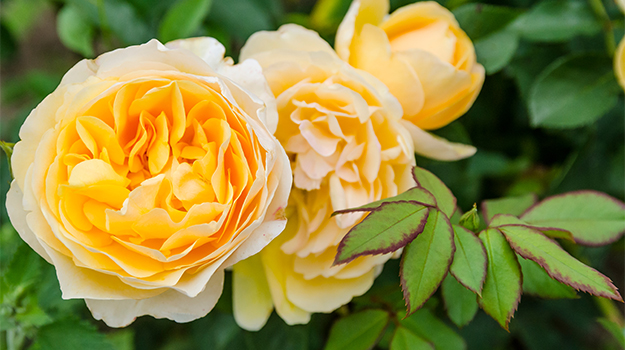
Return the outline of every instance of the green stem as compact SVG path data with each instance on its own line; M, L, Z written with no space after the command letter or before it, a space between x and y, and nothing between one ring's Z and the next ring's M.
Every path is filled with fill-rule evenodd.
M3 141L0 140L0 148L5 154L6 155L10 173L11 175L11 179L13 179L12 169L11 164L11 158L13 151L14 143L10 143Z
M594 12L596 16L602 23L606 48L608 53L610 57L613 57L616 49L616 43L613 31L613 26L608 14L601 0L588 0L590 5Z
M621 328L625 327L625 322L621 313L618 308L612 300L599 297L594 297L595 301L605 318L617 324Z

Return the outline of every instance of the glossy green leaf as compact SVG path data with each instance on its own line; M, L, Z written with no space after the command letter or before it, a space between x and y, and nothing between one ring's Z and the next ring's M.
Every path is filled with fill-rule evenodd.
M1 302L10 305L14 305L19 298L39 281L43 259L26 244L22 242L15 252L11 261L3 274L1 281L0 296Z
M389 320L389 314L381 310L365 310L340 319L332 326L325 350L361 350L371 349L376 343L381 336Z
M446 216L438 210L430 210L423 232L404 248L401 264L400 277L408 312L408 316L422 306L438 288L448 271L454 252L453 229Z
M497 229L490 228L481 232L479 236L483 243L487 253L488 259L488 264L487 273L479 303L483 310L497 321L504 329L508 330L508 325L517 307L521 297L522 288L521 279L521 270L515 254L501 232Z
M511 23L522 11L510 7L490 5L479 3L468 3L452 11L461 27L474 42L505 29L507 25Z
M368 214L361 222L353 227L340 242L334 264L340 264L349 262L360 256L382 254L393 252L403 247L417 237L424 229L429 211L428 207L412 202L387 202Z
M573 288L553 279L536 263L534 261L518 257L518 260L521 267L523 278L523 292L528 294L547 299L559 299L566 298L568 299L577 298L577 294Z
M437 317L427 308L419 309L411 316L400 321L400 325L420 337L433 344L436 349L457 350L463 350L467 348L467 346L464 339Z
M599 192L591 191L577 191L547 198L527 211L521 218L525 222L538 226L546 226L564 229L571 232L575 242L586 245L595 246L608 244L617 240L622 236L625 229L625 203Z
M528 100L531 124L535 127L566 128L573 128L591 124L616 105L620 89L615 79L610 58L596 55L570 55L555 61L546 68L538 77L531 88Z
M63 44L70 49L79 53L85 57L93 57L94 53L93 46L94 30L90 22L88 22L79 8L73 5L66 5L59 11L57 19L57 31L60 39Z
M556 42L569 40L579 35L592 35L598 33L601 29L600 24L586 1L578 0L569 1L565 0L548 0L538 2L532 9L517 18L512 25L513 29L519 33L523 39L542 42Z
M496 214L508 214L516 216L520 215L537 202L537 197L533 194L528 194L526 195L518 196L487 200L481 203L481 211L487 223L491 221Z
M454 234L455 250L453 261L450 267L450 272L463 286L480 295L486 274L486 269L487 263L486 252L480 239L472 232L458 225L453 225Z
M621 297L617 291L616 287L612 284L611 280L594 269L585 265L573 257L555 242L536 230L528 227L520 226L503 226L498 229L503 233L513 249L520 255L527 259L533 260L546 270L547 273L553 278L576 289L595 295L622 301Z
M93 350L115 350L112 344L108 341L104 335L100 333L91 325L82 321L70 320L61 320L45 326L40 329L36 340L33 345L33 349L42 350L58 350L61 343L64 350L82 350L86 349Z
M167 42L173 40L190 36L196 32L209 12L212 0L178 0L167 12L159 28L159 37L163 42Z
M489 75L496 73L506 66L513 58L519 44L519 37L515 32L508 30L502 30L476 41L474 44L478 61L480 63L484 66L486 73Z
M401 202L410 202L421 203L430 206L436 206L436 201L431 193L423 188L414 187L396 196L376 201L354 208L350 208L336 211L331 215L334 216L340 214L362 211L372 211L378 208L384 203Z
M462 285L449 273L444 280L441 287L442 295L447 315L456 326L462 327L468 324L474 317L478 310L478 305L476 295Z
M409 330L403 327L398 327L395 332L392 339L390 346L390 350L433 350L435 349L433 345L424 339L418 336Z
M516 52L519 42L519 38L517 33L508 29L508 27L521 12L517 9L501 6L471 3L464 5L453 11L459 23L473 41L475 48L478 61L484 65L487 74L493 74L500 70L508 64Z
M422 168L414 167L413 172L413 176L418 185L429 191L434 197L439 208L447 217L451 217L456 208L456 199L453 194L445 184L440 179L430 172Z

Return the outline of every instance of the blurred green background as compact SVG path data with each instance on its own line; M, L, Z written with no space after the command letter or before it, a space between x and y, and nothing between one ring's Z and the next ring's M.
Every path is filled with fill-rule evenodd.
M453 190L464 210L485 199L533 193L541 197L579 189L596 189L623 200L625 195L625 113L623 92L615 80L612 66L614 50L624 32L623 15L613 0L492 0L479 4L466 0L440 0L454 13L475 44L478 57L488 73L482 92L468 114L435 133L457 142L471 143L479 149L471 159L450 163L417 158L418 164L434 172ZM317 31L331 43L340 22L351 0L87 0L1 0L0 5L0 140L17 142L19 127L30 111L57 86L63 74L83 57L91 58L113 49L144 42L155 37L163 42L190 36L214 36L226 46L227 54L235 58L248 36L259 30L275 30L283 23L297 23ZM62 301L54 269L22 242L9 223L4 205L10 179L6 156L0 158L0 302L0 349L37 349L322 349L334 319L379 296L400 303L397 260L388 263L371 292L333 314L316 314L307 326L288 327L274 314L261 332L251 333L239 329L233 321L229 279L219 304L207 317L185 325L144 316L125 329L111 329L93 320L82 299ZM438 348L501 349L623 349L622 305L580 294L580 299L544 300L525 294L508 333L480 310L471 324L459 329L448 320L438 292L426 306L433 333L452 339L464 338L465 343L432 341ZM571 253L612 278L622 292L624 285L624 240L600 248L566 247ZM392 10L412 2L408 0L391 0ZM379 347L388 349L388 341L383 338Z

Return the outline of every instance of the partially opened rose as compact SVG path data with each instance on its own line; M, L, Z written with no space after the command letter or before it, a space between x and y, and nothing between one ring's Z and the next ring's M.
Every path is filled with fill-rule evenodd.
M414 160L411 136L401 123L402 109L397 100L380 81L367 73L353 68L339 58L331 47L314 32L295 25L284 25L276 32L260 32L252 35L241 51L241 58L252 58L258 61L276 98L279 117L276 136L284 146L290 158L294 174L294 186L286 213L288 220L286 231L258 254L234 266L233 287L234 316L241 327L252 330L261 329L273 309L289 324L307 323L312 312L331 312L368 290L390 255L360 257L347 264L332 266L340 240L362 217L361 213L330 217L334 211L357 206L395 195L414 185L410 172Z
M469 38L459 26L452 13L434 1L419 2L405 6L388 15L389 7L389 0L354 0L337 33L335 46L339 56L355 67L369 72L384 82L399 100L404 110L404 118L419 128L425 130L436 129L446 125L464 114L473 103L479 92L484 80L484 68L477 63L474 48Z
M84 298L95 318L102 319L110 326L124 326L144 314L186 322L208 314L222 293L223 269L258 252L283 230L285 223L284 212L292 180L288 157L272 134L277 122L270 91L256 62L248 61L236 66L223 59L224 47L210 37L173 42L167 47L156 41L107 53L94 60L82 60L66 74L58 88L29 115L20 131L21 141L15 145L12 161L15 178L7 198L7 206L11 220L21 237L44 258L55 266L64 298Z

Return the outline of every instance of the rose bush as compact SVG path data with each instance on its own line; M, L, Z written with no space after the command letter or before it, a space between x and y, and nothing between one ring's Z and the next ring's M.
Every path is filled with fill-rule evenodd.
M473 44L458 24L451 12L435 2L420 2L405 6L388 15L389 0L354 0L338 30L335 45L338 55L355 67L371 73L387 85L393 95L399 99L404 111L404 118L415 126L408 126L418 142L424 135L423 130L436 129L446 125L464 114L473 103L483 84L485 72L483 67L477 63ZM455 147L456 157L451 153L444 156L446 160L456 159L471 155L472 150Z
M185 322L204 316L212 309L221 294L225 268L258 252L283 230L286 223L284 213L292 179L291 170L284 150L272 135L276 126L275 103L257 63L251 59L233 67L231 59L223 59L224 47L212 38L198 38L170 43L167 48L157 41L106 53L94 60L83 60L69 70L56 90L31 112L20 131L21 140L15 146L11 162L15 179L6 198L10 219L22 238L38 253L55 266L64 298L83 298L94 316L112 326L126 326L138 316L147 314Z
M289 324L307 323L312 312L331 312L369 289L391 254L361 257L347 264L332 267L340 240L363 217L362 213L330 217L334 211L358 206L403 192L415 184L409 172L414 162L411 136L401 123L402 109L398 101L379 80L365 72L353 68L339 58L331 47L314 32L295 25L284 25L276 32L260 32L251 36L241 51L241 59L253 58L258 61L276 98L279 119L276 136L284 146L291 160L294 176L294 186L286 213L288 220L286 231L257 255L234 265L233 298L235 319L244 329L257 330L264 325L273 308Z

